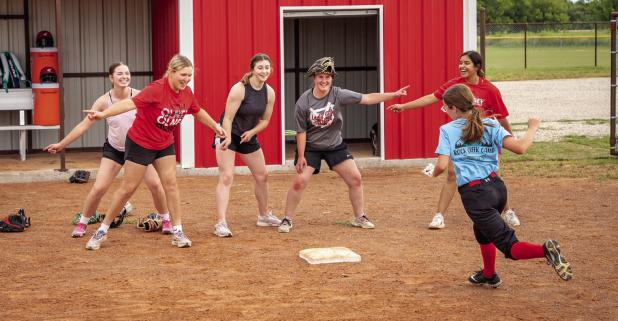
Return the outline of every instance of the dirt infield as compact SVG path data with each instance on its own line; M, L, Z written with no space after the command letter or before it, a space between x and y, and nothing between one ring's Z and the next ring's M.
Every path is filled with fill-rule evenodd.
M81 209L81 204L92 184L49 183L0 185L1 212L5 214L24 206L34 225L26 233L0 234L0 271L4 272L0 296L2 320L408 320L490 319L511 320L616 320L618 316L618 246L617 231L618 181L597 182L585 179L546 179L507 177L511 201L522 221L517 234L522 241L541 242L550 237L560 241L565 255L573 264L574 280L564 283L543 260L517 262L498 257L497 268L504 282L497 290L470 286L465 281L469 274L481 266L481 258L467 217L457 199L446 217L447 228L439 231L427 230L442 179L433 180L420 175L418 169L371 169L363 171L368 216L378 225L375 230L360 230L343 223L352 216L344 183L330 172L314 177L302 202L291 234L278 234L275 229L255 227L256 209L250 176L236 176L228 220L235 237L222 240L213 235L215 177L179 178L185 218L183 227L195 245L187 250L171 247L169 236L145 233L128 224L112 231L100 251L85 251L86 240L69 238L71 216ZM346 246L363 256L360 263L310 266L298 257L298 252L306 247ZM281 213L286 190L292 179L292 174L277 174L270 177L271 203L276 214ZM133 200L135 216L143 216L153 209L146 187L141 187ZM102 202L101 211L109 205L109 193Z

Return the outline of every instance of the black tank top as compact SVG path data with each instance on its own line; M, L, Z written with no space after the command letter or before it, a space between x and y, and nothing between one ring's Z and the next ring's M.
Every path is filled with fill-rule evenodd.
M232 133L236 135L240 136L245 132L255 127L258 123L265 111L268 99L267 94L267 86L265 83L260 90L256 90L249 84L245 84L245 96L236 113L232 123ZM220 122L222 122L224 114L222 114Z

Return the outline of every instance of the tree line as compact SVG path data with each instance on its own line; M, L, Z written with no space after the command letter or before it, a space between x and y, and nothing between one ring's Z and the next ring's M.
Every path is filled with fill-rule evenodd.
M486 23L513 23L536 22L575 22L598 21L608 21L612 11L618 11L618 0L477 0L478 8L484 7L486 10Z

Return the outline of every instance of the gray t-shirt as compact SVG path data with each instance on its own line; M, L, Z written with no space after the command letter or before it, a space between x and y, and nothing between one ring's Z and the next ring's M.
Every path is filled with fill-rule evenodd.
M343 142L341 131L343 123L341 107L350 104L358 104L361 100L363 94L333 86L328 95L321 99L317 99L312 93L312 89L309 89L300 96L296 103L295 111L296 119L296 131L299 133L306 132L306 148L310 150L333 150Z

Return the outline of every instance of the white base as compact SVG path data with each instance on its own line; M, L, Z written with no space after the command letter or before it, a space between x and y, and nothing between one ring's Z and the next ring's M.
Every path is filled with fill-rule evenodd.
M352 262L360 262L362 257L358 254L345 247L331 247L329 248L312 248L303 250L299 252L299 257L305 260L310 264L340 263Z

